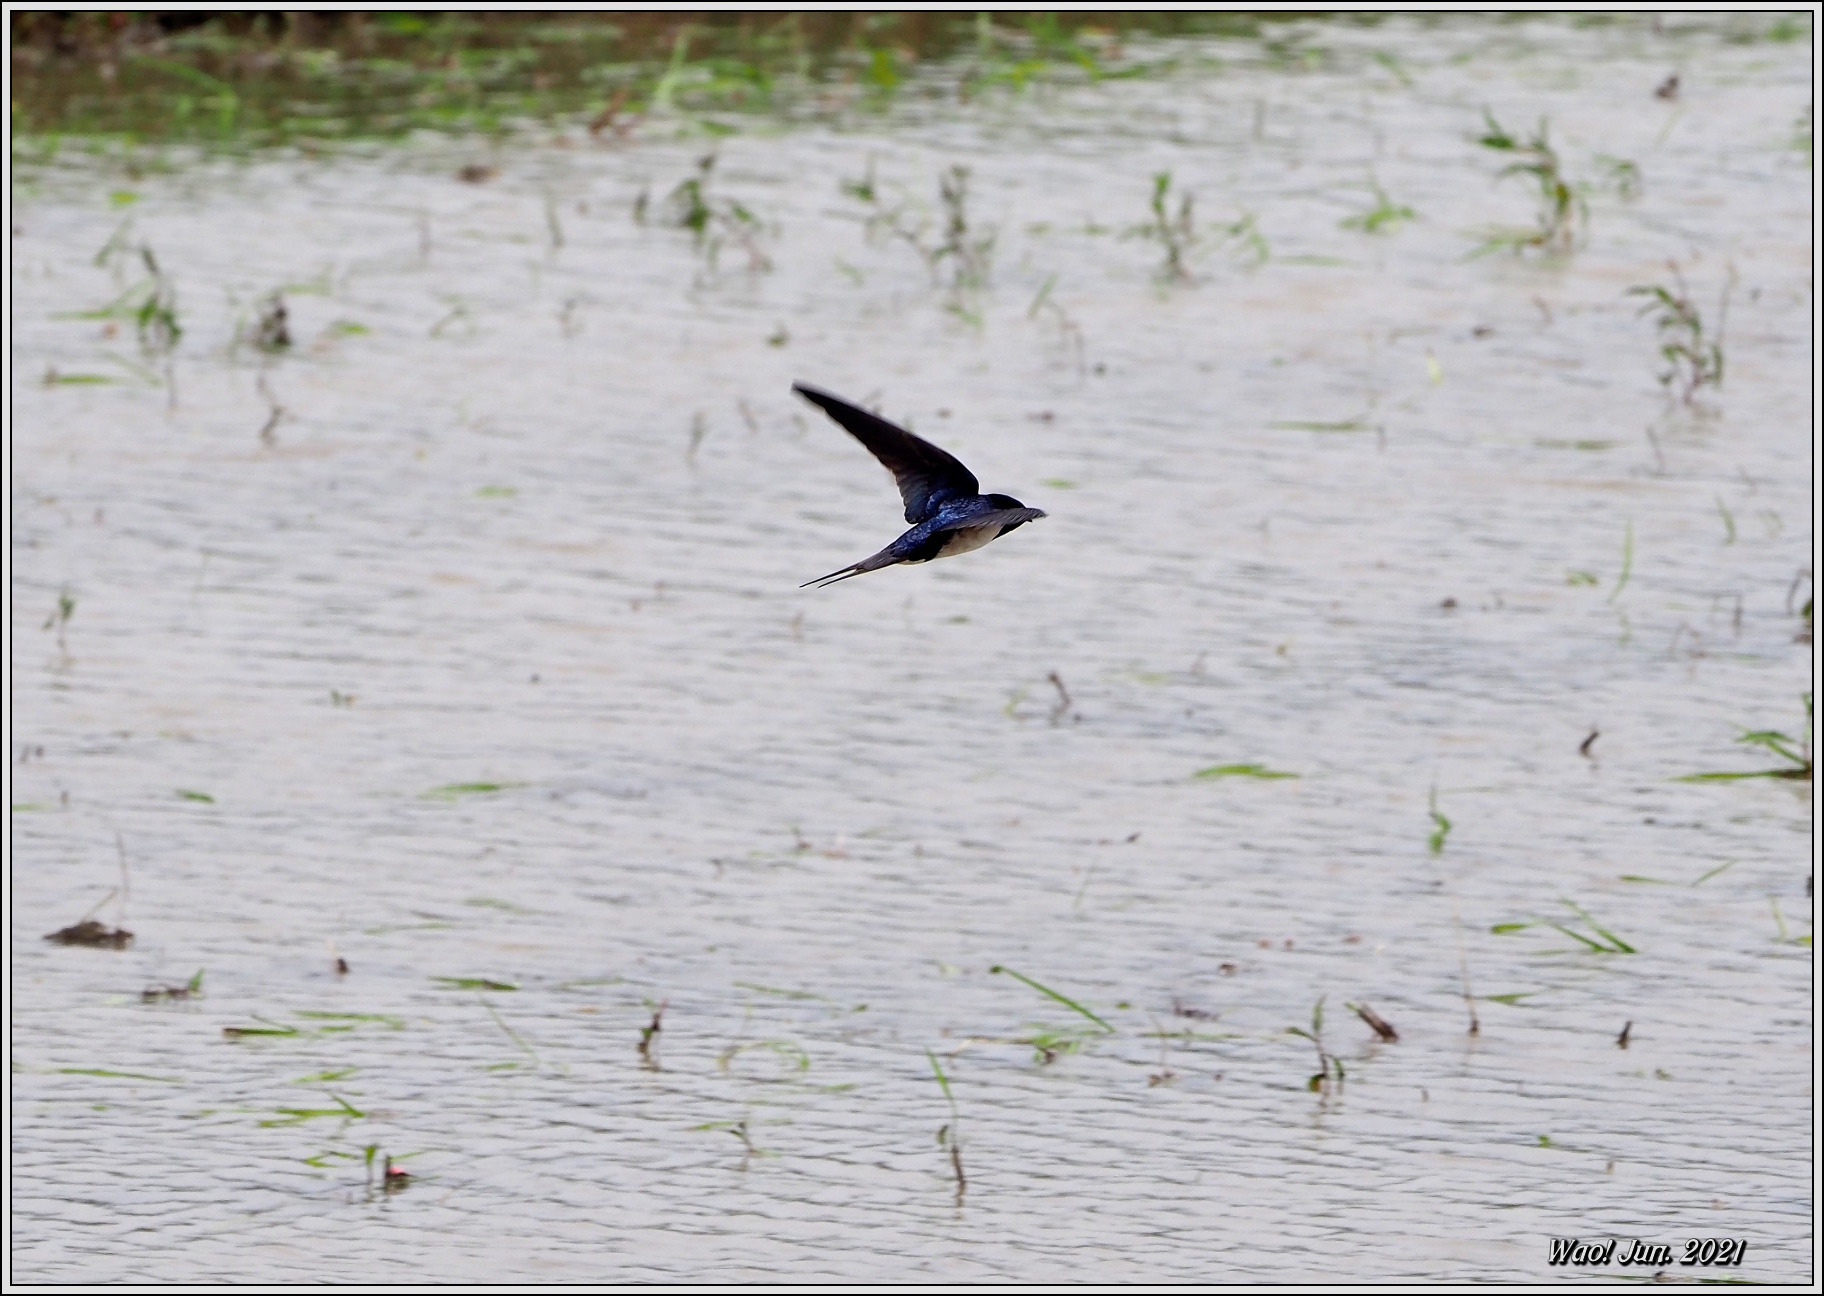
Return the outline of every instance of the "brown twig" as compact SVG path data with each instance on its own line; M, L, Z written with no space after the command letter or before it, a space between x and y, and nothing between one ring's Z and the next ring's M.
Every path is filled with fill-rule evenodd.
M1386 1042L1397 1042L1400 1036L1394 1027L1365 1004L1349 1003L1348 1007L1375 1032L1380 1039Z

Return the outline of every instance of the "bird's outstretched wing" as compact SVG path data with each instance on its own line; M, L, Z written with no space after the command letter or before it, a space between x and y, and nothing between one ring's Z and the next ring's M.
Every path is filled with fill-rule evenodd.
M916 524L932 516L942 498L975 496L980 490L978 479L955 457L892 423L821 390L797 382L793 390L818 406L864 445L894 475L904 502L906 522Z

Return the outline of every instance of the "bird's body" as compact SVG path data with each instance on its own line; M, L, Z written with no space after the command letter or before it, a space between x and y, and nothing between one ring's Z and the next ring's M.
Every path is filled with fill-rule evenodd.
M823 585L896 564L920 563L968 552L1046 514L1004 494L982 494L975 476L953 456L891 423L830 394L800 383L793 390L824 410L875 455L894 475L905 505L905 520L913 525L889 546L868 558L806 584Z

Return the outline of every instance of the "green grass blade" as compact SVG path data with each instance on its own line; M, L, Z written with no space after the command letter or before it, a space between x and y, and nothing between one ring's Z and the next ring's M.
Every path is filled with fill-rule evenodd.
M1719 781L1732 781L1761 778L1793 778L1799 776L1799 771L1782 769L1740 772L1706 772L1677 777L1670 781L1693 783Z
M57 1069L59 1074L82 1075L109 1078L121 1078L164 1083L183 1084L183 1080L175 1078L97 1068L62 1067Z
M1544 925L1549 926L1574 939L1587 947L1594 952L1609 953L1616 952L1608 947L1559 923L1548 922Z
M1568 899L1561 901L1576 913L1595 931L1601 936L1612 943L1615 952L1636 953L1636 949L1625 941L1618 937L1598 923L1588 911Z
M1207 767L1195 772L1191 777L1199 779L1239 776L1266 780L1287 779L1295 779L1301 776L1294 773L1272 770L1257 763L1242 763Z
M435 976L432 980L451 988L507 992L519 990L516 985L486 978Z
M954 1104L954 1100L948 1080L938 1060L932 1051L928 1047L925 1052L935 1076L947 1100Z
M1614 589L1609 597L1608 602L1613 604L1623 591L1630 579L1634 558L1634 536L1631 519L1626 523L1621 570Z
M1095 1023L1108 1033L1112 1034L1117 1033L1114 1027L1097 1015L1073 1000L1010 968L995 964L990 970L991 975L1005 973L1024 983L1050 998L1069 1008Z

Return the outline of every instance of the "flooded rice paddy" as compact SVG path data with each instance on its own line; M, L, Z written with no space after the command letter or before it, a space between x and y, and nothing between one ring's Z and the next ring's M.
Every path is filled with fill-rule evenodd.
M17 1280L1528 1279L1633 1270L1547 1266L1550 1238L1746 1239L1736 1278L1813 1282L1811 782L1679 778L1784 766L1744 730L1809 737L1813 310L1810 44L1543 22L1297 29L1317 56L1270 60L1243 42L1187 42L1175 71L713 133L658 113L621 136L576 127L127 169L69 157L16 174L13 244L13 1271ZM807 591L799 583L871 553L903 529L890 481L860 446L788 390L801 379L878 406L1049 516L975 554ZM1478 247L1551 228L1549 174L1508 176L1541 121L1570 203L1568 246ZM1661 384L1661 342L1720 340L1725 381ZM134 936L122 952L41 940L89 914ZM1702 332L1656 329L1652 284L1695 307Z

